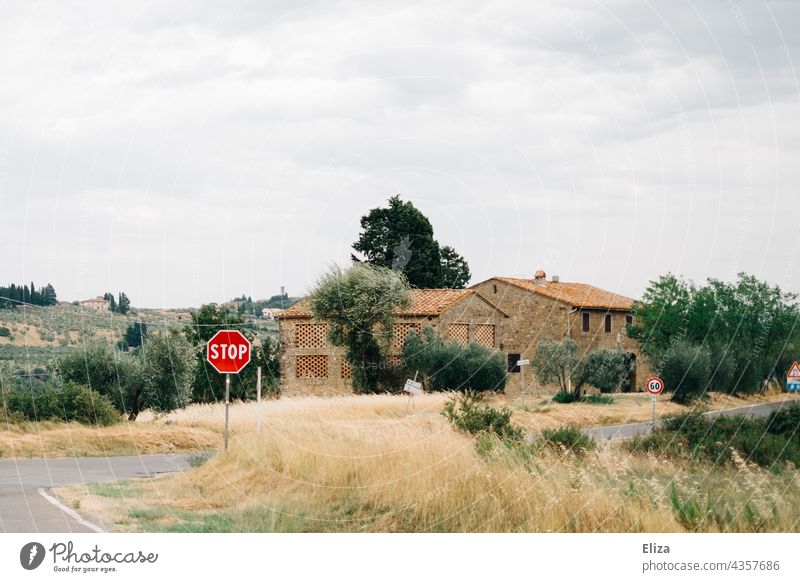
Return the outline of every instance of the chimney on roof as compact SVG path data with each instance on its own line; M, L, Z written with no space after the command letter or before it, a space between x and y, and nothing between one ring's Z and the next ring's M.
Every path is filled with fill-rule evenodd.
M560 281L560 277L558 275L554 275L551 277L551 281L556 283Z
M544 283L546 280L546 274L544 270L538 269L534 274L534 282L536 285L540 285Z

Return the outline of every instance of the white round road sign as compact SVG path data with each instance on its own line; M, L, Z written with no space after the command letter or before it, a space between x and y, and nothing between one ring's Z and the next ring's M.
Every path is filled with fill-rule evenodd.
M660 394L664 388L664 383L662 379L658 377L652 377L647 380L646 384L646 388L648 392L654 395Z

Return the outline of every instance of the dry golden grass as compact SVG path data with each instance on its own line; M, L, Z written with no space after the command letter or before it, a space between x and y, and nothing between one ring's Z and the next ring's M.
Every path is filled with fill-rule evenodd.
M135 423L124 422L110 427L93 427L72 423L31 423L3 425L0 429L0 458L61 457L125 454L145 454L203 450L220 445L223 426L223 404L194 405L167 415L154 415L149 412L142 413ZM350 427L371 427L377 423L402 424L406 421L407 398L401 396L385 395L328 398L306 397L264 401L261 406L262 423L266 431L289 419L325 432ZM541 429L567 425L586 426L650 420L651 411L649 396L642 394L614 395L615 401L612 405L558 404L548 400L514 400L501 395L489 397L488 402L494 406L509 405L514 410L513 421L532 433L538 433ZM256 424L256 403L234 403L230 409L231 435L234 440L254 432ZM415 398L414 418L440 422L439 412L448 394L426 394ZM751 403L786 398L783 394L743 399L713 394L709 403L703 406L709 409L733 408ZM686 411L688 408L666 402L659 403L659 413Z
M149 454L194 451L217 447L223 441L218 433L203 428L126 422L108 427L93 427L75 423L40 422L35 423L7 424L0 433L0 458L44 458Z
M229 453L218 455L197 469L154 481L134 481L124 485L86 486L59 490L59 494L84 511L96 512L104 522L122 531L441 531L470 532L497 531L578 532L609 531L797 531L800 483L796 470L775 475L754 467L717 468L626 453L622 446L607 444L579 459L570 453L523 445L511 448L486 436L476 440L455 432L439 414L442 396L428 395L417 399L417 410L405 416L405 398L392 396L292 399L264 403L262 434L255 434L254 406L234 406L231 417L235 429ZM208 406L177 412L167 418L175 426L216 428L220 421L220 407Z
M528 399L524 401L500 394L487 397L486 402L493 406L510 406L514 412L513 421L533 433L549 428L567 425L587 426L649 421L652 414L650 395L642 393L613 394L614 402L608 406L582 403L558 404L549 399ZM330 425L338 426L339 421L350 422L356 417L359 423L405 418L408 403L406 396L384 395L343 396L330 398L312 397L298 397L264 401L261 406L262 426L269 427L273 419L298 418L321 426ZM191 405L167 415L155 416L148 412L141 414L137 422L152 423L169 423L174 425L204 427L213 430L222 430L224 415L223 404ZM720 410L785 399L786 394L776 393L762 396L732 397L712 392L709 400L697 406L698 410ZM232 435L245 434L255 430L257 406L254 402L232 404L230 411L230 423ZM450 395L442 393L428 393L414 398L414 416L438 417L443 404ZM665 396L658 404L658 414L687 412L695 408L670 403Z

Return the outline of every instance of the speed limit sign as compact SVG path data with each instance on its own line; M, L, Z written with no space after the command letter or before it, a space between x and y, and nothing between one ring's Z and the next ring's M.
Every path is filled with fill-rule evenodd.
M658 395L663 391L664 387L664 383L662 379L658 377L652 377L647 380L646 384L646 388L648 392L654 395Z

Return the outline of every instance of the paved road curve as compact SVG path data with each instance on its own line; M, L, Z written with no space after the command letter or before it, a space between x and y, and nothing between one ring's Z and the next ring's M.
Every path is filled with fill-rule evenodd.
M0 460L0 532L82 532L97 531L96 527L82 520L77 514L71 515L55 505L45 497L50 487L87 483L101 483L178 471L188 468L188 455L149 455L145 456L91 457L64 459Z
M642 434L648 434L652 429L652 422L633 423L590 428L582 431L588 436L597 440L605 440L627 438ZM766 416L772 412L793 405L791 400L768 403L704 413L704 416L742 416L753 418Z

